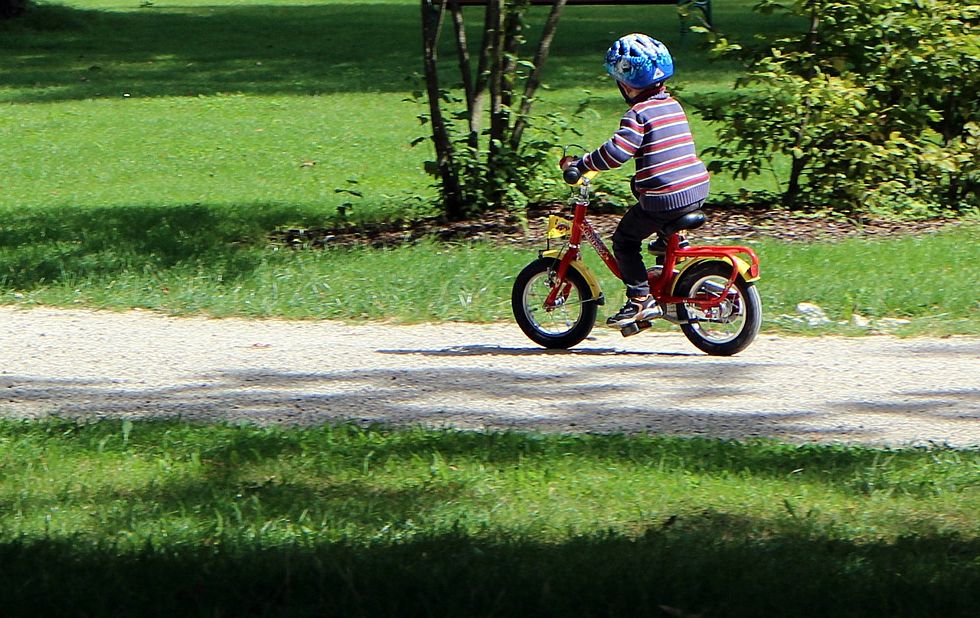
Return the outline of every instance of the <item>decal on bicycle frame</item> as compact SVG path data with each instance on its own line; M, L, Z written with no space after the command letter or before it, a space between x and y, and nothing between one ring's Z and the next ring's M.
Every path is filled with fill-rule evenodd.
M615 261L615 259L598 234L589 224L583 231L583 234L600 257L604 262Z

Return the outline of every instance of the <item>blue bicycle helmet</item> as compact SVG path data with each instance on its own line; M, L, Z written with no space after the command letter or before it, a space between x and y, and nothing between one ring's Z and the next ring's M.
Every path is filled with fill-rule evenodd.
M644 34L634 33L620 38L611 46L606 55L605 64L606 71L616 80L636 89L644 89L664 81L673 75L673 60L668 50L664 44Z

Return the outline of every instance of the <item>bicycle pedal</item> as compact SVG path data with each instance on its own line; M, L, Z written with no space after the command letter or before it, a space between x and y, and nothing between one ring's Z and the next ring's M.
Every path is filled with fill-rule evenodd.
M631 323L621 328L620 331L623 337L628 337L637 334L643 330L651 327L651 322L644 320Z

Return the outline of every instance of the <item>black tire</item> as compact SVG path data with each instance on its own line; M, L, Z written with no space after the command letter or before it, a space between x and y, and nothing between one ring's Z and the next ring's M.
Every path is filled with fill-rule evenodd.
M762 308L760 296L754 284L747 282L739 274L728 294L729 298L718 308L720 315L706 315L696 306L682 303L677 305L677 314L682 323L681 328L685 335L693 345L710 355L729 356L744 350L755 338L761 326ZM682 297L718 296L731 275L732 267L728 262L711 261L695 265L681 275L674 289L674 295Z
M556 283L556 273L559 262L553 258L539 258L524 268L517 276L512 291L512 307L515 318L522 331L533 341L544 347L565 349L576 345L588 336L596 322L597 306L592 291L584 276L572 267L568 269L565 282L572 285L564 302L550 311L545 310L544 302Z

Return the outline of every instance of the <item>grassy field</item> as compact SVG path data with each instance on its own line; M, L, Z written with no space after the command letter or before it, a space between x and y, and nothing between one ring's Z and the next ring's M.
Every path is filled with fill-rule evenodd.
M745 443L650 437L394 431L347 426L295 429L105 422L82 426L66 422L0 423L0 595L5 615L71 615L563 616L662 616L661 605L695 616L969 616L979 600L980 452L939 449L884 451L854 447L796 446L763 441Z
M17 616L973 616L980 601L980 451L941 448L895 450L642 436L488 433L333 426L297 428L134 422L47 421L0 421L0 617ZM64 0L0 29L0 303L299 318L490 321L510 319L509 286L534 251L429 242L386 249L288 250L269 245L270 231L330 223L346 202L353 223L421 216L433 192L421 164L431 153L408 143L425 132L409 99L421 64L417 0ZM976 222L927 237L813 244L760 241L767 329L854 333L847 325L808 330L778 317L802 301L818 302L837 321L853 314L913 318L901 334L980 334ZM679 90L689 101L729 89L738 67L708 63L694 36L681 37L674 7L569 7L549 64L540 111L571 110L590 93L599 97L578 141L597 144L615 126L622 104L598 62L611 39L625 32L645 29L667 42L677 57ZM793 28L796 24L748 13L749 0L715 5L716 23L739 34ZM702 148L713 141L711 128L695 118L694 129ZM744 184L720 175L715 192L737 192ZM602 283L612 298L620 285L606 276ZM769 189L770 179L758 179L745 188Z
M354 178L367 186L359 215L374 217L401 215L407 198L428 194L430 181L420 165L430 154L426 147L409 148L411 140L426 133L415 118L424 109L404 99L420 85L421 54L417 2L410 0L363 2L157 2L145 9L138 0L66 2L63 9L47 5L25 24L2 25L0 102L10 103L0 121L0 143L7 172L0 196L0 206L93 206L124 207L197 203L246 211L274 205L297 209L293 220L330 215L345 198L332 192ZM635 8L570 7L555 43L540 111L571 110L592 90L599 115L583 127L588 143L599 143L616 125L623 103L601 71L601 57L613 34L648 24L676 49L679 87L692 97L730 87L735 74L732 66L709 64L694 35L679 36L679 22L672 6L644 7L638 22ZM741 28L746 0L740 6L719 8L717 19ZM719 179L716 188L736 190L732 180ZM696 127L706 144L712 140L708 127ZM466 9L474 25L479 22L479 9ZM447 79L453 67L447 47Z
M510 279L534 254L481 246L421 246L378 251L283 252L267 245L268 233L284 227L309 227L337 221L337 207L346 204L351 222L417 217L430 211L424 200L433 193L421 164L431 153L408 144L425 130L417 122L418 105L405 100L418 85L416 55L404 51L420 48L416 0L379 0L372 2L288 2L99 0L44 4L25 20L0 25L0 102L6 103L0 126L0 302L118 308L141 307L176 313L202 312L219 315L486 321L507 319ZM802 301L817 302L840 322L856 311L865 315L917 318L904 332L978 333L975 288L980 252L970 241L976 224L922 242L913 239L806 247L770 242L761 244L768 328L796 328L777 319ZM572 109L590 91L597 96L596 114L582 127L587 144L600 141L615 124L623 104L601 72L600 56L615 33L644 28L662 37L676 53L679 90L691 99L728 89L737 67L708 62L695 34L682 36L673 6L655 6L614 8L570 7L555 42L540 110ZM718 25L739 34L793 27L780 19L750 15L747 0L715 7ZM713 183L718 192L739 190L742 184L721 176ZM711 129L700 123L694 129L705 146L712 142ZM607 183L625 183L624 174L610 174ZM477 25L480 9L466 9L471 22ZM620 285L606 277L611 296ZM765 178L748 189L767 188ZM447 48L447 75L453 67Z

